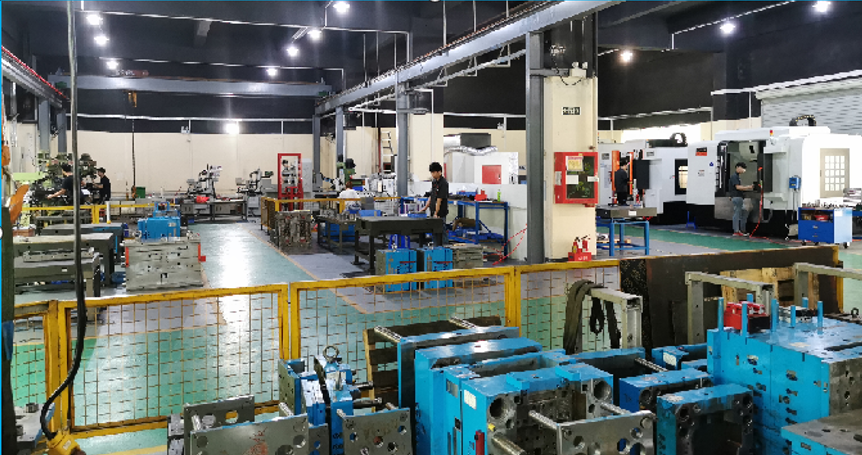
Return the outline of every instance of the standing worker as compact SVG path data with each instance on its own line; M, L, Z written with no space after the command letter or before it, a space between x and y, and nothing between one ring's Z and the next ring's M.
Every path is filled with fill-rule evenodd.
M111 197L111 184L110 179L106 176L106 172L105 168L101 167L96 170L100 180L100 182L94 186L99 190L99 198L102 203L109 201Z
M748 235L745 231L748 213L744 210L744 191L751 191L754 189L753 185L742 185L740 176L745 173L747 167L744 162L737 162L735 169L735 173L732 174L729 180L729 193L733 206L733 216L732 220L734 236L744 236Z
M72 166L69 164L61 164L61 170L64 177L60 190L52 194L47 196L47 199L52 199L61 196L66 196L71 204L73 198L73 192L76 188L80 195L80 200L83 204L84 196L81 192L79 181L76 185L73 178Z
M627 159L621 160L619 169L614 174L614 188L617 198L617 205L625 205L629 197L629 175L625 168L628 163Z
M439 162L432 162L429 167L432 179L432 186L429 199L425 207L420 211L424 211L431 208L431 218L441 218L445 219L448 214L448 203L449 187L448 182L442 174L443 169Z

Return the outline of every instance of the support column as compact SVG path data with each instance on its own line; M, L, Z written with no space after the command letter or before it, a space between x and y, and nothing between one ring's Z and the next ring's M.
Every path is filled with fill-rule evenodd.
M58 111L56 118L56 122L58 130L58 154L67 154L67 120L66 113L65 109Z
M342 106L336 107L336 116L335 114L336 121L335 129L336 143L336 159L339 157L344 157L345 151L344 123L344 111Z
M39 100L38 109L38 116L37 123L39 139L39 151L36 153L42 153L49 154L50 150L50 141L51 135L50 126L51 122L50 120L51 106L47 100Z
M544 203L545 196L544 147L544 77L540 75L533 75L532 70L538 70L542 68L543 45L541 32L527 35L526 96L527 207L528 222L527 237L527 261L532 264L544 263L545 255L545 242L544 233L545 216Z
M396 177L397 195L401 197L408 196L409 186L409 133L408 124L410 119L409 108L409 98L407 92L407 86L403 84L396 85L396 120L397 140Z
M312 187L313 191L319 191L322 183L321 176L321 158L320 141L321 137L320 126L320 116L314 115L312 118L312 151L313 157L312 172L313 170Z

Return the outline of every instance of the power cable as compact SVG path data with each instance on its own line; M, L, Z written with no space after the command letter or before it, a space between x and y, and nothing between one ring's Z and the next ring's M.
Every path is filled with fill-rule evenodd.
M71 368L65 380L51 395L46 401L41 411L40 422L45 437L50 441L56 437L57 433L49 429L47 419L47 413L51 405L60 395L67 388L73 383L79 369L83 355L87 321L87 313L84 294L81 243L81 231L80 208L81 203L80 178L77 133L77 113L78 108L77 85L77 63L75 29L75 18L73 10L72 1L67 1L68 39L68 47L70 67L71 129L71 147L73 159L73 196L74 218L74 241L75 287L77 303L77 337L74 356ZM71 413L71 405L67 411Z

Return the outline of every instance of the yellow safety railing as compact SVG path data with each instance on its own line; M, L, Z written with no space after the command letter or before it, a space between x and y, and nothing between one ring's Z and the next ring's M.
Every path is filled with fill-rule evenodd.
M274 411L279 398L278 363L281 359L303 358L321 353L326 346L337 346L344 360L354 366L360 379L372 368L365 351L365 333L376 326L393 326L458 318L497 317L507 326L520 327L523 336L538 339L545 337L554 348L559 335L535 318L538 314L557 316L559 300L570 283L585 277L616 289L619 260L457 270L315 281L229 289L204 289L87 299L88 317L83 361L72 390L66 391L56 402L54 425L71 428L80 438L165 427L167 414L180 412L183 404L210 401L238 395L254 394L260 412ZM78 318L75 301L48 301L16 306L16 359L12 367L14 392L17 401L44 402L45 397L58 387L68 373L75 347Z
M88 318L83 360L72 390L64 392L57 401L64 424L85 437L164 427L167 414L181 411L183 403L209 401L240 395L254 395L260 412L274 412L279 398L277 372L279 360L287 357L289 345L287 315L288 284L244 288L193 290L87 300ZM52 391L68 373L75 347L78 320L75 301L56 302L56 320L48 311L47 326L55 326L58 340L56 378L47 382Z
M74 206L39 206L37 207L23 207L21 212L70 212L74 213ZM99 224L100 220L99 215L102 210L107 210L108 205L83 205L79 208L83 211L89 211L90 213L92 224ZM153 204L118 204L110 204L111 211L116 210L121 214L123 209L154 208Z

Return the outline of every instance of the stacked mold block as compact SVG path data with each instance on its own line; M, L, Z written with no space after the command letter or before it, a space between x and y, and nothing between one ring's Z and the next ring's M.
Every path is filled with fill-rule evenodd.
M307 210L296 210L292 211L279 212L275 214L275 229L270 231L271 240L275 243L280 250L287 252L310 249L312 242L312 228L313 220L311 212Z
M783 455L798 450L781 432L786 427L846 412L862 409L862 342L862 326L818 316L803 319L792 311L780 318L782 312L774 301L769 328L756 333L749 333L744 325L742 330L726 327L721 330L713 329L708 332L708 367L717 384L738 384L752 391L753 403L757 410L753 416L757 452L766 455Z
M463 243L458 244L453 244L449 246L452 251L454 269L467 269L480 268L484 266L483 251L482 245Z
M125 244L126 248L126 288L131 291L149 289L161 289L203 285L201 258L200 253L200 236L190 234L185 237L164 238L156 241L127 240Z

